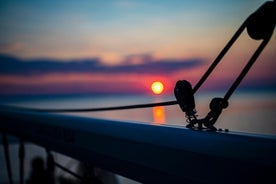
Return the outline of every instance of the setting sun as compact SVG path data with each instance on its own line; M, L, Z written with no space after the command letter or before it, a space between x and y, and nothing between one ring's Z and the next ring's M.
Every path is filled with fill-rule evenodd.
M161 94L163 92L164 88L164 87L163 83L159 81L156 81L152 83L151 88L153 93L156 94Z

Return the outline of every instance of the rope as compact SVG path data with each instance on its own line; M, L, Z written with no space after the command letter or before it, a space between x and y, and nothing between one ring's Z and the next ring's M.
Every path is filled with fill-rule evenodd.
M104 107L98 108L91 108L69 109L41 109L31 108L19 107L9 106L5 106L6 108L10 108L14 110L22 110L36 112L54 112L58 113L75 112L92 112L103 111L122 110L134 109L143 108L147 108L159 106L168 106L178 104L178 102L176 101L167 101L165 102L154 103L140 104L131 105L121 106Z
M213 62L208 69L204 74L199 81L195 86L193 89L193 93L195 93L201 86L209 76L215 68L217 65L228 51L238 38L245 28L246 27L246 23L244 22L236 32L227 44L219 54L215 60Z
M255 52L246 65L243 69L240 74L236 79L225 95L224 98L225 101L228 101L231 96L241 82L248 72L256 60L269 41L270 37L268 38L263 40L262 42Z

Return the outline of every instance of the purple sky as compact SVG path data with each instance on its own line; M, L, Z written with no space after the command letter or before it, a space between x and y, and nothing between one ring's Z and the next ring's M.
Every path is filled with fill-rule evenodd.
M92 1L85 0L81 1L39 1L31 0L23 1L0 1L0 94L86 93L150 93L150 84L157 79L165 83L165 93L172 93L175 82L181 79L189 80L194 86L199 79L245 19L265 1L260 0L230 1L183 1L177 0L163 1L147 0L133 1L121 0L106 2L98 0ZM258 41L250 39L245 31L237 42L225 57L222 62L206 82L202 88L212 90L228 88L244 66L258 45ZM243 88L267 89L276 88L276 51L276 37L274 33L272 39L249 73L241 84Z

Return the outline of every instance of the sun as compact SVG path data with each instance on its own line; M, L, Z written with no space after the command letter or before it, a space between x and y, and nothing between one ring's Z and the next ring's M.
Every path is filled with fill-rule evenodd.
M164 90L164 86L163 83L159 81L156 81L151 84L151 88L153 93L159 95L157 94L161 94Z

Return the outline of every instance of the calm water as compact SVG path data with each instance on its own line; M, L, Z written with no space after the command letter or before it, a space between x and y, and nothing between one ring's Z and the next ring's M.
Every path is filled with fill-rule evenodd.
M231 131L237 131L258 133L265 134L276 134L276 92L267 92L238 92L233 95L229 102L229 107L225 109L216 123L216 127L221 128L227 128ZM119 95L113 96L101 96L85 95L77 96L71 95L73 96L58 96L36 97L22 97L2 98L1 103L12 105L37 108L82 108L129 105L174 100L174 96L123 96ZM113 111L77 113L71 113L71 115L92 117L138 122L144 122L154 124L186 125L184 114L177 105L172 106L140 109ZM222 97L223 93L204 93L195 96L196 100L197 109L199 117L203 117L208 113L210 100L214 97ZM26 163L28 163L34 155L40 155L45 156L45 152L42 148L32 145L28 145L27 150ZM7 181L3 151L2 146L0 149L0 183ZM18 178L18 174L17 145L11 145L11 155L13 162L13 168L17 172L13 174ZM73 170L76 165L76 161L61 155L57 154L55 156L61 163L69 165ZM120 183L130 184L131 183L136 183L120 177L119 179ZM28 176L29 169L28 165L26 169L25 175Z
M276 134L276 91L254 92L242 92L236 93L230 98L228 108L223 111L216 124L217 127L222 128L227 128L233 131L239 131L260 133L269 134ZM147 103L167 101L168 100L176 100L173 96L123 96L119 95L115 96L108 95L104 96L82 95L72 95L70 96L24 97L17 97L1 99L2 103L19 106L38 108L80 108L103 107L127 105ZM97 112L71 113L71 115L121 120L128 121L151 123L177 125L186 125L185 119L185 115L176 104L172 106L126 110ZM209 102L214 97L222 97L224 93L202 93L195 96L196 104L196 109L200 118L204 117L209 111Z

